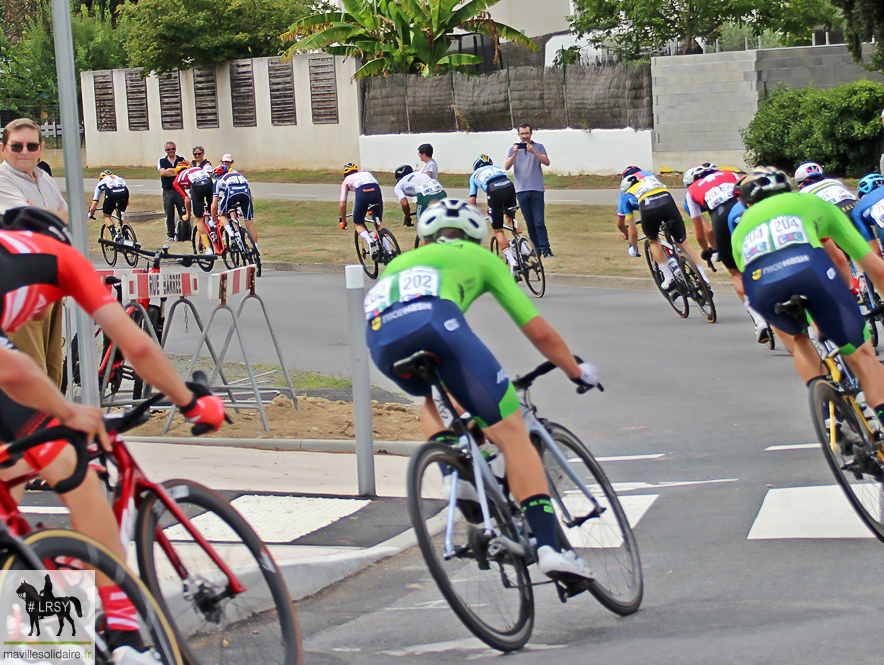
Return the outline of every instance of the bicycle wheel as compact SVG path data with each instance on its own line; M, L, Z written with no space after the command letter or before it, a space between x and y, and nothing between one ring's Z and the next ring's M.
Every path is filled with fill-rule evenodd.
M768 324L767 329L768 335L768 339L766 343L769 350L774 350L776 346L775 334L772 328Z
M836 386L826 379L816 379L810 386L810 405L815 429L827 462L848 500L861 519L879 540L884 541L884 468L881 463L880 445L872 441L865 423L856 412L851 401L847 400Z
M262 271L260 254L248 230L244 226L241 230L244 251L243 256L243 265L255 265L256 269L256 276L260 276Z
M118 251L116 247L100 243L102 253L105 260L109 266L115 266L117 259L117 255ZM100 239L107 241L115 241L110 229L106 224L102 224L100 231Z
M560 449L569 469L573 470L605 511L592 517L593 504L567 474L542 440L534 435L546 471L554 506L561 527L560 538L582 557L595 575L588 589L606 608L620 615L627 615L638 611L643 595L643 577L637 543L625 513L614 489L601 467L581 441L567 429L559 424L546 421L545 427Z
M545 292L545 275L544 270L540 256L536 249L528 238L523 237L519 237L517 243L517 250L520 270L525 282L529 289L535 297L539 298L543 296Z
M503 254L496 236L492 231L491 238L489 248L490 251L503 259Z
M138 616L139 634L159 663L170 665L179 665L184 663L171 623L166 614L143 583L127 568L125 564L96 541L76 532L62 530L48 529L38 531L23 537L23 541L40 560L45 568L51 570L80 570L88 566L106 575L116 584L132 603ZM94 632L88 636L96 639L96 663L109 663L113 662L106 638L103 607L97 593L95 597L96 604L95 611L96 623ZM16 556L4 561L2 576L15 575L15 571L29 568ZM64 580L63 574L56 584L55 593L60 595L60 585ZM47 637L53 631L46 631Z
M693 261L684 253L678 251L678 261L686 280L686 284L689 295L695 302L706 321L710 323L715 323L717 319L716 311L713 299L713 294L707 283L702 277Z
M237 242L223 227L219 227L219 233L223 247L222 254L222 259L227 269L233 269L239 266L240 259L238 246Z
M377 260L372 258L369 244L361 237L358 231L354 230L356 252L364 271L369 278L374 279L378 277L379 267Z
M149 494L139 507L136 525L136 554L142 577L174 624L182 651L190 665L224 663L248 663L296 665L301 662L301 644L295 610L280 570L254 530L219 494L197 483L181 479L167 481L162 484L195 527L211 542L211 546L247 589L242 593L229 593L227 578L155 494ZM174 550L175 565L156 538L161 532Z
M646 240L644 246L644 252L646 260L654 282L660 292L676 313L682 318L686 318L689 313L689 308L688 301L680 291L674 287L669 291L662 288L662 283L664 279L663 274L650 252L650 242Z
M420 548L431 574L453 611L474 635L493 648L505 651L519 650L529 640L534 620L533 592L525 560L502 549L493 552L493 544L483 532L478 504L472 501L458 500L458 508L449 508L450 489L446 488L446 475L450 485L451 472L458 471L458 492L460 487L475 492L467 479L472 478L470 463L464 460L460 452L444 444L428 443L420 447L411 458L407 474L409 514ZM518 536L511 518L500 519L511 514L509 507L491 504L496 534L508 537L518 542ZM450 510L454 510L450 546L446 547L446 528Z
M197 226L192 227L191 239L194 256L206 256L205 251L207 247L204 243L201 235ZM203 271L208 272L212 270L214 263L214 259L206 258L202 259L196 258L195 262Z
M401 253L400 247L393 233L388 228L382 228L379 232L379 240L382 250L382 255L381 260L384 265L388 264L392 260Z
M135 246L137 245L137 236L132 226L127 223L122 225L121 230L124 244ZM125 262L131 267L136 267L139 259L139 256L135 251L122 251Z
M132 315L133 319L138 326L150 336L150 332L148 332L148 325L152 328L160 344L162 344L162 311L160 307L156 305L149 304L146 308L149 321L145 321L143 316L137 308ZM146 399L150 396L152 389L150 385L145 383L141 376L130 367L129 370L131 373L133 381L133 399L137 401L142 399Z

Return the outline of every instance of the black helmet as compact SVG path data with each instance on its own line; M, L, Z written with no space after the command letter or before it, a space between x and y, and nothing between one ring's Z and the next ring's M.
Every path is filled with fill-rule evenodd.
M413 168L409 165L402 165L395 170L394 175L397 182L407 175L413 173Z
M51 237L65 244L70 245L71 241L68 229L64 222L57 216L41 208L28 206L9 209L3 216L0 225L0 229L14 231L30 231Z
M628 166L623 170L621 178L626 178L627 176L641 172L641 168L633 165L634 166Z
M792 185L787 175L774 167L761 167L753 170L743 179L740 185L740 198L745 205L749 206L775 194L791 191Z

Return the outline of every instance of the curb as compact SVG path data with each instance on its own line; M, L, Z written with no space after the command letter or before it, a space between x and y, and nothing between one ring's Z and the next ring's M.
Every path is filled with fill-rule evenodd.
M144 436L127 436L126 441L136 443L161 443L256 449L285 451L326 452L337 453L356 453L356 440L298 439L219 438ZM373 441L374 453L408 456L424 441Z

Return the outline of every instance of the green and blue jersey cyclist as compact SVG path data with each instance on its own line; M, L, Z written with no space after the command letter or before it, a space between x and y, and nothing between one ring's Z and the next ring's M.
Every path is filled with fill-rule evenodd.
M516 271L517 261L510 247L503 230L505 218L510 225L514 226L514 216L511 211L517 207L517 201L515 188L503 169L494 165L489 155L482 154L474 160L472 167L473 171L469 179L469 203L475 207L479 189L486 192L488 213L491 220L491 227L500 248L504 248L504 257L510 267L511 272Z
M830 237L866 272L879 290L884 288L884 261L874 253L846 215L836 206L815 196L793 191L788 176L775 168L765 167L751 172L740 184L740 198L747 207L732 236L733 257L741 273L746 295L751 304L773 327L794 336L793 360L800 375L807 384L820 376L821 359L806 334L807 323L775 311L776 303L788 301L793 295L804 295L808 300L808 311L820 331L840 348L842 354L859 379L868 404L873 407L880 420L884 421L884 367L878 362L869 339L869 331L855 298L843 280L839 278L834 264L822 246L821 237Z
M497 257L481 246L487 235L487 224L476 207L455 199L445 199L431 204L418 220L417 232L427 244L392 261L377 284L365 295L364 308L367 321L367 343L376 366L408 394L425 397L421 415L422 431L427 438L444 436L445 427L433 403L430 387L417 377L401 378L393 372L393 364L419 351L431 351L439 357L439 376L454 400L473 415L475 421L503 451L510 491L520 503L537 542L538 567L550 577L590 579L593 574L573 551L561 551L544 468L523 423L515 390L498 361L467 324L463 314L482 293L490 292L532 344L579 386L598 386L598 369L590 363L578 364L560 334L539 314L526 295L521 292Z

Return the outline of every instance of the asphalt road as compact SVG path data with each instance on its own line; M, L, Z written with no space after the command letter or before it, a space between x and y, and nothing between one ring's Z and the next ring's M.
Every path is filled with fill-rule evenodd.
M836 659L851 663L881 663L879 631L884 618L884 583L876 577L884 549L865 532L841 496L814 442L805 389L786 354L755 345L749 319L733 294L721 287L716 299L721 321L711 326L695 315L679 320L657 292L556 286L537 304L541 313L558 327L575 352L600 365L606 391L579 396L560 373L539 380L533 392L541 414L569 426L600 456L636 456L604 465L630 510L643 560L646 588L642 611L630 618L616 618L587 596L562 605L548 586L537 589L537 621L529 648L507 660L516 663L618 662L623 663L829 663ZM309 663L448 663L499 657L470 635L443 601L415 549L385 561L299 605ZM343 274L269 273L259 281L259 291L266 299L288 366L347 376L351 365ZM541 359L487 296L467 314L472 326L513 374L530 370ZM255 310L242 321L253 361L273 362L272 344ZM179 331L169 350L183 352L193 346ZM373 370L372 381L386 387L390 384Z

